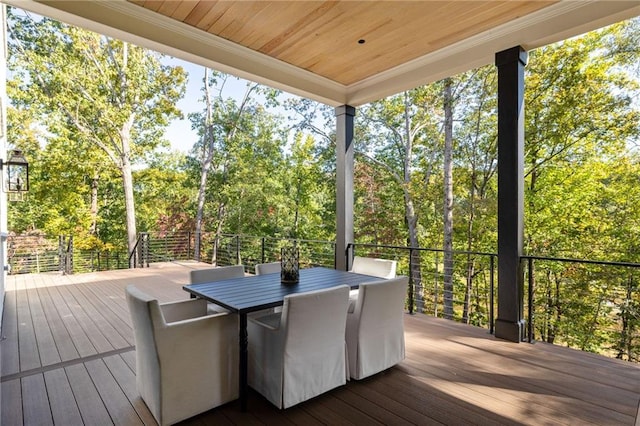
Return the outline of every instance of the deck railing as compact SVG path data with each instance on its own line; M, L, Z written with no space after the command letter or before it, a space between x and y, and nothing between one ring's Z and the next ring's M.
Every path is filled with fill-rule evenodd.
M527 325L526 336L528 341L540 340L628 360L640 362L640 264L530 256L523 256L525 302L524 313ZM243 264L248 272L254 272L255 264L278 261L281 247L294 245L299 248L301 265L334 267L336 259L336 242L312 240L224 234L216 239L213 234L179 233L142 233L133 252L79 250L67 237L57 241L40 236L22 237L8 237L8 256L11 273L27 273L57 271L72 273L146 266L150 263L196 259L221 266ZM356 255L397 260L397 273L411 277L406 306L410 312L423 313L487 328L492 334L496 308L497 258L496 253L455 251L450 253L437 249L371 244L350 244L348 248L347 258ZM195 253L196 247L200 247L200 253Z
M318 266L335 267L335 242L329 241L268 237L223 234L213 242L213 256L208 258L211 262L220 266L240 264L244 264L248 272L254 272L256 264L278 261L280 257L280 249L286 246L296 246L299 250L301 267Z
M487 328L493 333L495 305L496 253L454 251L448 254L443 250L437 249L355 243L348 246L349 258L353 255L397 260L397 274L406 275L410 278L407 301L407 307L410 312L418 312Z
M523 256L522 260L525 264L527 304L525 310L527 319L528 341L539 340L636 362L640 362L640 263L614 262L532 256Z

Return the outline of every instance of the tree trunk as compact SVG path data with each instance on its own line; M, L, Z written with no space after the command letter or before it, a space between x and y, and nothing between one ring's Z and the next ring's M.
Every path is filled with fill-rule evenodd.
M453 107L452 80L448 78L444 80L443 96L444 104L444 131L445 135L444 158L444 237L443 241L444 259L444 317L447 319L453 319L454 315L453 302L453 269L454 265L453 256L453 176L452 172L453 166L452 156L453 146Z
M411 181L411 162L413 143L413 138L411 128L411 120L410 113L411 103L408 92L405 92L405 106L404 110L405 118L405 145L404 168L404 178L403 187L405 207L405 216L408 232L408 240L409 246L415 248L419 247L418 234L418 218L409 188ZM410 266L410 281L413 286L414 296L417 312L424 313L424 292L422 282L421 260L420 251L415 250L411 251Z
M133 180L131 166L131 130L135 121L135 113L131 113L121 128L119 133L121 145L120 163L125 201L125 209L128 249L129 254L131 254L136 244L137 236L135 208L135 204L133 190ZM121 98L123 101L126 97L128 83L125 72L128 62L128 43L123 43L123 56L121 84Z
M212 120L212 103L209 84L208 85L209 75L209 69L205 67L203 82L205 91L206 111L203 139L201 166L201 176L197 199L197 206L195 226L196 239L194 246L195 260L200 261L201 246L201 237L203 230L203 225L204 207L206 195L206 187L208 178L208 174L211 167L214 150L214 134L211 130Z
M98 189L99 177L97 172L92 179L91 186L91 200L90 207L91 223L89 231L90 235L96 236L98 232L97 217L98 219Z
M475 162L472 171L469 195L469 215L467 229L467 251L471 252L473 245L473 227L475 212L475 195L476 179ZM466 286L463 313L463 320L469 325L470 309L470 304L474 272L474 261L471 254L467 254L467 263Z
M128 251L131 254L136 243L137 237L135 210L135 205L133 191L133 182L131 166L128 156L123 156L121 169L123 186L125 198L126 224L127 229Z
M213 266L217 266L218 256L218 247L223 227L225 212L225 207L223 203L220 203L218 207L217 220L217 226L214 239L215 239L215 243L212 255L212 260L211 262Z

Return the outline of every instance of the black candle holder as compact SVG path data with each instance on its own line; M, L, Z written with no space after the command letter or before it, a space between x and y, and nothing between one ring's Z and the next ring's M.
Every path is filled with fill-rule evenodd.
M281 284L295 284L299 282L299 250L295 247L283 247L281 250Z

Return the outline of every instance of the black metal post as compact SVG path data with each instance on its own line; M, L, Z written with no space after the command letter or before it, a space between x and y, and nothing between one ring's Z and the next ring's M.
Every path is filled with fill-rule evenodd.
M262 237L261 242L261 263L265 263L265 237Z
M413 248L409 248L409 286L408 290L409 292L408 296L409 300L409 313L414 315L415 293L413 274Z
M345 259L347 270L351 270L353 262L354 255L355 249L355 244L351 243L349 243L348 245L347 243L346 259Z
M495 326L496 337L515 342L523 341L524 328L523 309L524 295L523 270L520 259L523 249L524 171L524 70L527 60L527 53L522 47L518 46L495 54L495 62L498 69L498 316Z
M528 257L528 320L527 324L528 334L528 342L530 343L534 340L533 331L533 307L534 285L534 280L533 259Z
M63 235L59 235L58 255L59 257L59 266L58 268L59 272L64 272L65 259L64 242L64 237Z
M73 236L72 234L69 238L69 242L68 244L66 260L67 260L67 267L65 272L68 274L73 274L74 270L73 246Z
M490 334L494 334L495 309L494 305L495 291L495 258L492 254L490 257L490 310L489 314L490 318L489 320L490 324Z
M240 265L240 242L239 235L236 235L235 240L236 238L236 265Z

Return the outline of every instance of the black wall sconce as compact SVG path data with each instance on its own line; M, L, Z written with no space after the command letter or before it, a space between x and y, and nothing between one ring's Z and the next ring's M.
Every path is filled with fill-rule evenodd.
M3 188L6 193L21 193L29 191L29 166L27 161L23 155L21 150L13 150L9 152L8 160L4 161L0 159L0 169L2 169Z

